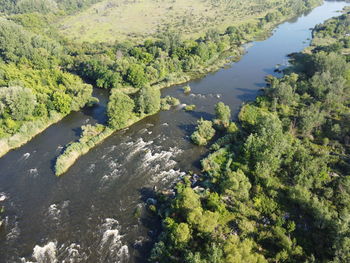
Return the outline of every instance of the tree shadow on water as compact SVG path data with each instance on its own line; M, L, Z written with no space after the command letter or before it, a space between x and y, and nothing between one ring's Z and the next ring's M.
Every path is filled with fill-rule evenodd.
M150 257L151 251L160 234L162 229L161 226L161 220L159 216L149 211L147 203L151 203L155 200L157 200L157 196L158 194L155 188L147 187L143 187L138 191L141 195L141 200L145 205L140 213L140 219L139 217L140 222L144 228L148 230L147 239L141 243L143 244L138 245L134 245L134 249L136 250L138 255L134 257L136 263L144 263L149 262L148 259Z
M240 94L236 95L236 96L240 101L245 102L251 101L255 99L257 96L261 94L261 91L258 89L248 89L238 88L237 90L242 92L244 93Z

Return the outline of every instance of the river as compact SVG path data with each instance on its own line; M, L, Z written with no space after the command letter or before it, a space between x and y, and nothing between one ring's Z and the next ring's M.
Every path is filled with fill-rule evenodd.
M44 263L63 262L67 263L86 262L96 263L103 262L144 262L159 223L146 215L143 202L150 196L154 185L161 189L172 184L188 170L199 171L199 159L207 153L206 148L192 145L188 139L199 117L210 119L213 115L215 103L222 101L230 106L233 114L237 114L242 102L253 100L264 85L264 77L268 74L273 74L277 64L284 66L288 63L287 54L300 51L309 45L311 36L311 28L327 19L336 15L346 4L345 2L325 2L323 5L306 14L278 26L267 40L250 43L246 46L247 52L240 61L207 76L189 83L193 92L189 95L182 94L182 85L169 88L162 91L163 96L169 95L179 98L182 103L195 104L198 108L193 112L186 112L179 107L147 118L127 129L116 133L79 160L64 176L57 178L52 171L53 161L65 145L79 136L79 126L88 123L104 122L103 113L106 101L106 94L100 90L94 91L101 99L100 106L71 114L39 135L22 147L9 153L0 160L0 198L6 200L1 203L6 207L5 218L5 226L0 233L0 262L35 262ZM134 215L138 206L142 210L141 219Z

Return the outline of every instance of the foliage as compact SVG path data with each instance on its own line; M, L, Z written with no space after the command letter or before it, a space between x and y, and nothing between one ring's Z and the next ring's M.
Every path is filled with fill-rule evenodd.
M140 89L137 95L136 104L136 111L142 115L143 114L153 114L159 111L160 109L160 101L161 103L160 94L160 90L154 87L152 87L148 85L146 85Z
M134 112L135 104L134 102L128 95L116 90L113 90L108 103L107 108L107 112L109 120L109 126L110 126L115 129L120 129L125 127L130 119L134 117Z
M229 125L231 116L231 111L229 107L222 102L220 102L216 104L215 109L216 118L214 121L216 124L221 125L224 127L226 127Z
M187 176L176 187L175 197L162 196L158 211L163 220L164 230L152 252L151 262L346 262L350 259L349 243L350 226L349 213L350 209L349 148L349 121L350 84L348 80L349 64L344 46L337 50L327 48L326 44L318 45L320 36L340 38L344 37L343 33L337 34L335 29L339 26L341 32L345 32L344 21L349 21L350 14L329 20L315 28L314 33L313 48L307 52L294 55L293 65L287 69L288 74L278 79L270 77L264 94L251 103L244 105L239 114L239 125L230 122L230 111L221 103L216 106L217 120L223 120L229 123L222 137L211 147L212 152L201 161L202 173L198 178ZM197 130L191 138L198 143L207 142L201 135L212 129L210 121L201 120ZM179 224L186 224L186 229L179 234ZM275 20L275 14L268 14L266 20ZM233 28L228 32L236 32Z
M56 176L60 176L66 172L75 162L80 156L87 153L91 149L100 143L109 136L113 133L113 129L100 124L94 126L90 125L86 125L81 127L82 132L79 140L75 142L70 143L65 149L63 153L56 159L54 167L54 171Z
M195 132L191 135L191 139L195 144L200 145L206 145L210 139L211 140L214 136L215 134L215 130L212 126L212 123L213 122L201 119L196 123L198 124Z
M160 105L161 110L168 110L172 107L170 106L176 106L180 104L180 103L179 99L175 98L176 97L167 96L163 98L161 98Z
M186 105L184 108L185 111L194 111L196 109L196 105L194 104L189 104L191 105Z
M188 85L183 87L183 91L185 94L189 94L191 91L191 87Z
M0 114L5 118L8 114L13 120L17 120L19 121L23 120L27 117L32 115L37 103L36 98L31 89L20 87L4 87L0 89Z

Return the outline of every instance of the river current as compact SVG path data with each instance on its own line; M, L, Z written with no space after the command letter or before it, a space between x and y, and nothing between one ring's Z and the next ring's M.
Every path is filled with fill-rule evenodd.
M152 197L153 186L159 189L169 187L188 170L196 171L200 170L199 161L207 152L206 148L194 146L189 139L199 118L209 119L213 117L214 105L221 100L230 106L235 116L243 102L253 100L264 85L264 77L268 74L276 75L275 70L277 65L282 68L288 64L287 55L293 52L299 52L309 45L311 37L311 28L338 14L346 4L345 2L327 2L308 13L279 25L268 39L251 43L246 46L246 53L241 60L203 78L188 83L192 89L192 93L186 96L182 90L183 84L162 90L162 96L170 95L179 98L182 104L196 104L196 111L186 113L180 106L147 118L127 129L117 132L78 161L66 174L59 178L55 177L52 169L54 160L66 144L78 138L81 125L105 121L104 112L108 94L101 90L95 90L95 95L100 98L100 105L91 109L86 109L71 114L39 135L22 147L9 153L0 159L0 205L5 205L5 226L0 232L0 263L27 262L50 263L59 262L70 263L87 262L91 263L110 262L147 262L146 257L160 223L148 216L144 208L145 199ZM135 216L141 210L141 217Z

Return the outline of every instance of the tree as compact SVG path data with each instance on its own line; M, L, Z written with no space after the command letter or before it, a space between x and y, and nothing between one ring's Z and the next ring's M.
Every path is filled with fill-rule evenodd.
M213 122L201 119L197 122L198 124L196 130L191 136L191 138L194 143L198 145L205 145L207 144L209 140L213 138L215 134L215 130L212 126L212 123Z
M133 112L135 105L133 100L127 95L119 91L115 90L113 90L108 104L107 107L107 113L109 120L109 124L112 128L116 129L120 129L125 127L129 120L133 117L134 113Z
M148 85L146 85L139 90L137 99L136 100L136 109L141 115L144 114L152 114L158 112L160 109L160 103L161 99L160 98L161 94L159 89Z
M224 246L224 250L225 258L224 262L231 263L244 263L248 262L253 263L267 263L267 261L263 256L258 254L259 253L254 252L254 244L253 240L245 239L241 241L239 237L237 236L231 235L226 241Z
M71 106L72 98L68 95L62 92L58 91L57 91L53 93L52 98L53 105L56 111L57 111L64 114L68 114L71 110Z
M189 226L187 223L179 223L181 224L176 224L173 230L172 231L172 235L171 235L175 245L177 246L181 246L185 244L190 240L191 236L191 234Z
M31 89L21 87L17 86L18 87L8 87L0 88L0 114L7 111L14 120L24 120L27 116L31 116L33 114L35 107L37 103L36 98Z
M132 64L128 69L127 71L126 78L128 82L132 85L137 88L140 88L144 86L147 82L147 78L146 78L144 70L142 66L138 64Z
M217 121L225 127L227 127L229 124L231 116L231 111L229 107L222 102L220 102L216 104L215 109L215 110Z
M317 104L313 104L306 108L301 109L300 113L298 114L300 115L299 126L300 129L302 134L306 136L310 135L313 131L316 128L320 126L324 123L325 119L325 112L321 110L320 106L317 102Z

